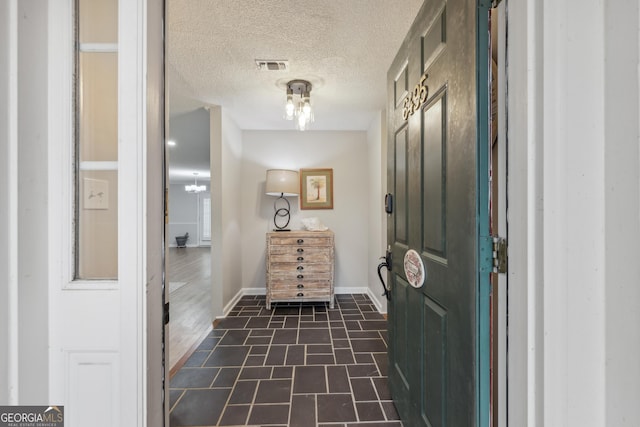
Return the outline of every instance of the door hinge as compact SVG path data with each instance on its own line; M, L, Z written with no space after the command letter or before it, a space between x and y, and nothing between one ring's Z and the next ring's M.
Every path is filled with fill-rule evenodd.
M168 302L167 301L164 305L163 315L164 319L164 325L166 325L169 323L170 317L170 311L169 306L170 308L170 303Z
M497 273L507 273L507 263L508 259L507 254L507 240L504 238L496 236L492 236L492 255L493 265L492 272Z

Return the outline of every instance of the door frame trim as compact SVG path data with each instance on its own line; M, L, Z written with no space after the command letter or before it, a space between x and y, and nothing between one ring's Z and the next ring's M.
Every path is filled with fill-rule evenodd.
M489 309L491 290L490 274L483 271L483 255L485 251L484 244L489 233L489 193L490 189L489 172L489 158L490 154L489 145L490 92L488 86L490 65L489 36L489 10L492 2L485 0L478 0L476 12L476 106L477 110L476 153L476 233L477 237L476 262L477 275L476 282L477 286L476 301L476 361L477 365L476 396L476 418L478 427L488 427L490 423L490 315Z

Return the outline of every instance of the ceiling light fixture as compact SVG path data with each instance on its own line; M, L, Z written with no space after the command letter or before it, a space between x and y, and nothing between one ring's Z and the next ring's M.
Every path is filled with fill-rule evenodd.
M295 120L295 128L302 131L307 130L314 119L313 113L310 101L310 93L312 89L311 83L305 80L292 80L287 83L286 92L285 119L290 120ZM295 102L294 95L298 95L299 99Z
M197 183L197 179L198 173L194 171L193 175L195 176L195 184L193 185L185 185L185 191L189 193L198 193L206 191L206 186L204 185L200 185L200 187Z

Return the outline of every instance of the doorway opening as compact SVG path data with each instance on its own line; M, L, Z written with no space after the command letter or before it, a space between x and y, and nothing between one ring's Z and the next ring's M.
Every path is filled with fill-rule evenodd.
M500 340L501 328L499 321L499 316L493 316L492 319L492 325L494 325L494 321L496 322L495 325L498 325L492 327L492 333L495 339L498 334L498 341ZM493 366L499 366L500 363L504 363L505 358L497 356L505 353L497 347L494 347L498 350L492 350L492 354L496 357L491 361L497 364ZM496 414L503 410L503 406L497 404L500 400L497 398L493 398L492 402L494 406L492 412L494 421L498 418ZM494 309L498 310L506 307L500 300L496 300L493 304L494 304ZM507 182L496 176L494 184L504 185ZM494 381L492 390L496 393L496 397L498 392L503 387L497 386ZM497 374L492 377L493 381L503 380L505 376L499 376L502 374ZM500 203L501 199L497 204L500 208L500 212L506 212L505 204ZM493 169L496 173L500 173L504 174L504 169L498 166L495 166L495 169ZM495 219L496 223L500 222L501 215L496 214ZM171 251L168 251L168 255L169 257L168 262L170 266L170 264L172 255ZM494 338L494 342L496 346L500 346L499 345ZM499 164L499 161L495 160L495 165L500 165ZM171 281L171 276L169 272L168 281ZM176 319L172 315L172 323ZM494 292L494 295L498 295L500 292ZM494 367L494 375L496 371L500 372ZM495 145L499 147L499 143ZM496 193L499 191L495 189ZM494 219L492 216L492 223ZM209 326L211 322L209 319ZM171 197L168 199L171 201ZM497 280L499 282L499 276ZM494 423L493 425L499 425ZM504 176L503 174L499 176ZM174 304L172 301L172 305ZM171 238L171 236L168 237ZM200 239L200 237L197 238ZM177 254L177 248L176 251ZM211 268L211 266L208 267ZM504 289L504 287L501 288Z
M490 172L490 235L507 240L507 184L506 97L506 0L490 10L490 25L491 101ZM490 302L491 346L491 427L505 426L507 419L506 401L507 385L507 291L507 274L495 271L491 275L491 298Z
M212 329L211 302L211 190L209 153L210 129L209 112L201 108L194 111L170 117L168 126L171 144L167 144L167 182L168 208L166 254L166 272L170 310L168 354L170 377L177 372L189 356Z

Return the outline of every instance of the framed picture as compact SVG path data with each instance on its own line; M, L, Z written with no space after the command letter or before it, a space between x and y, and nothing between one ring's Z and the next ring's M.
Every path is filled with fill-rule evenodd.
M333 169L300 169L300 197L301 209L311 210L318 209L333 209Z

